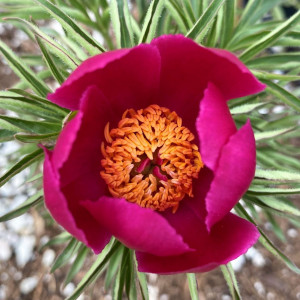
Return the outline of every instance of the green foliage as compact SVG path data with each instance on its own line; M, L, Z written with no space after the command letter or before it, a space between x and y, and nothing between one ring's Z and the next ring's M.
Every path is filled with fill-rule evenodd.
M228 286L230 290L231 295L232 295L234 300L240 300L241 298L237 281L235 276L234 271L230 263L229 263L226 265L221 266L221 270L223 274Z
M199 300L197 284L197 280L195 274L191 273L187 273L188 282L190 291L191 299L194 300Z
M300 77L300 11L290 17L286 17L280 0L250 0L244 9L238 0L138 0L130 3L126 0L93 0L89 1L75 0L58 1L38 0L0 0L2 22L10 23L25 33L40 50L35 53L18 53L7 46L4 42L0 42L0 53L21 80L9 90L0 92L0 109L11 112L18 116L0 115L0 142L15 140L22 144L22 150L0 178L0 187L24 169L29 168L33 171L27 183L37 185L37 193L12 211L0 217L0 222L6 221L27 212L31 207L42 208L43 194L41 187L41 171L35 172L40 166L44 158L43 150L36 146L41 144L51 149L66 121L75 114L52 103L46 97L54 83L61 84L79 64L90 56L106 51L150 42L157 35L182 33L205 46L227 49L236 53L246 64L257 78L268 86L260 95L236 99L229 102L230 110L238 127L242 126L249 118L254 129L257 148L257 169L251 186L243 197L244 203L236 205L236 213L261 227L264 218L271 222L275 233L281 241L285 241L284 233L280 226L279 218L285 218L296 226L300 226L300 208L291 196L300 193L300 151L294 142L300 135L299 129L300 93L299 83ZM113 288L113 299L121 299L125 295L130 299L137 299L140 294L144 300L149 300L146 275L138 271L133 251L113 240L102 252L68 300L75 299L105 271L105 288ZM88 248L64 231L41 248L68 243L52 267L52 272L68 263L72 257L76 256L65 280L65 284L69 283L83 266L88 255ZM261 234L260 243L295 272L299 274L299 270L266 236L259 226ZM229 264L221 268L233 299L241 299L233 268ZM198 295L195 274L187 274L192 299L198 299ZM62 27L63 31L49 28L48 23L55 22ZM245 206L251 211L251 215L246 211ZM102 37L96 40L97 35Z

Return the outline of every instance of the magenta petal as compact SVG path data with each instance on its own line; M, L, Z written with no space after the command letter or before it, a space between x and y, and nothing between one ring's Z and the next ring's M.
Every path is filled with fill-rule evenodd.
M136 252L138 263L138 267L139 271L144 272L163 274L169 274L187 272L203 272L208 271L222 264L225 264L243 254L257 241L259 234L255 226L249 222L230 213L212 228L210 233L207 232L205 224L187 210L183 210L179 213L181 222L175 222L169 218L167 219L185 239L192 241L197 245L196 251L176 256L161 257L141 252Z
M108 242L111 236L107 231L102 228L94 221L90 220L87 224L87 226L93 226L87 236L82 228L77 225L76 215L73 214L68 205L67 201L60 188L59 183L59 178L53 169L51 162L51 157L52 153L46 150L45 150L44 173L44 188L45 202L46 206L55 220L62 226L70 233L75 237L93 249L96 253L100 253ZM90 235L94 233L93 237Z
M79 107L81 97L83 93L89 86L94 85L98 87L101 91L109 100L116 114L120 117L126 109L133 108L142 108L148 106L153 95L157 89L159 80L160 64L160 57L156 48L150 45L143 44L131 49L122 49L101 54L93 57L82 63L56 91L52 94L48 95L48 99L61 106L76 111Z
M215 171L215 175L205 199L207 212L206 225L210 228L224 217L234 206L239 200L248 188L255 174L256 157L255 142L254 135L251 126L250 121L246 121L248 122L230 138L227 144L223 147L218 164Z
M256 78L242 62L233 54L226 50L220 49L210 49L213 53L220 57L220 65L215 65L215 67L212 71L212 80L219 88L223 93L226 99L231 99L245 96L261 92L266 88L266 85L257 80ZM229 64L233 67L228 68Z
M237 130L224 97L216 86L212 83L208 83L208 87L205 91L204 96L200 103L200 110L199 115L196 121L196 126L200 142L200 153L203 161L206 166L213 170L218 160L220 152L224 144L226 144L230 136L236 132Z
M161 73L160 88L158 96L161 105L176 111L183 119L184 125L192 129L198 114L199 108L199 103L207 86L208 82L214 83L219 89L223 95L225 100L244 96L262 91L266 87L259 82L241 62L231 54L226 51L217 49L206 48L199 45L192 40L188 39L181 35L165 35L153 40L151 44L156 46L159 50L161 57Z
M102 157L101 152L101 143L104 139L104 128L107 122L114 120L114 114L107 100L99 90L95 86L90 86L83 95L80 109L76 116L66 125L58 139L53 155L53 165L58 171L61 177L61 186L64 187L69 184L73 184L76 191L78 198L80 198L79 192L82 190L82 199L88 198L93 200L98 198L105 192L106 185L100 176L100 162ZM73 199L73 202L77 200Z
M175 229L159 214L151 209L143 208L136 204L130 203L123 199L112 198L103 196L97 201L85 201L81 203L94 217L102 225L118 239L128 247L153 254L162 256L171 255L175 255L187 252L191 250L182 239L180 235L176 233Z

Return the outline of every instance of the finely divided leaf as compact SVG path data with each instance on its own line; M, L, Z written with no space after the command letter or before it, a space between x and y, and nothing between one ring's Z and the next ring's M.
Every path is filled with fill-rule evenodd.
M242 53L239 58L244 62L248 62L251 58L259 53L263 50L272 45L276 40L287 32L300 21L300 11L297 12L299 13L296 13L289 19L283 23L274 30L270 32L270 33L253 44Z
M38 94L41 96L45 96L50 92L51 92L50 88L41 80L37 77L35 73L19 59L19 58L6 44L1 41L0 42L0 51L6 59L10 66L19 77L28 83L31 88Z
M23 203L13 210L0 217L0 222L2 222L10 220L19 216L27 212L30 208L39 204L43 202L43 190L41 190L34 195L28 199Z
M63 27L70 35L75 40L81 45L92 55L98 54L101 52L105 52L105 49L93 38L80 27L67 15L60 9L47 0L33 0L36 2L48 11Z
M230 291L231 295L232 296L234 300L238 300L242 299L239 290L238 285L233 268L232 267L231 263L226 264L228 265L223 265L220 267L224 277L226 281Z
M280 181L300 181L300 173L297 173L288 171L272 170L256 169L255 176L256 177L263 178L271 180Z
M42 149L37 149L37 150L29 154L28 154L24 157L12 167L2 176L0 178L0 187L3 185L14 176L35 162L43 158L44 154Z
M194 25L187 34L186 37L193 38L191 39L196 39L200 34L201 38L203 38L208 30L210 25L213 21L219 10L225 2L225 0L214 0L216 1L212 1L210 5L200 17Z
M142 32L140 37L139 44L149 42L154 38L158 21L164 6L164 0L152 0L152 1L147 12L142 29Z

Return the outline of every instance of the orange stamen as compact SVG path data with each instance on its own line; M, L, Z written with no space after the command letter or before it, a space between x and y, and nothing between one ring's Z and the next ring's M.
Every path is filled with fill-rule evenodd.
M182 126L182 119L168 109L157 105L152 105L144 109L136 110L130 109L125 111L117 128L109 130L109 123L105 126L104 135L106 142L101 144L101 152L103 156L101 163L104 170L100 173L113 197L124 198L128 201L158 211L163 211L169 208L175 213L179 206L179 202L187 195L193 198L192 187L192 178L198 178L198 174L203 165L197 145L191 143L195 138L188 128Z

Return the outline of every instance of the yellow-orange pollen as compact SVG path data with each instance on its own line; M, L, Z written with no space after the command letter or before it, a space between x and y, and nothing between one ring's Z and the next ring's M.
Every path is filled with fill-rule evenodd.
M116 129L109 129L109 123L105 126L104 134L107 143L102 142L101 149L103 157L101 164L104 170L100 172L101 176L105 181L112 196L119 198L124 198L129 201L154 210L163 211L170 207L175 213L181 201L187 195L193 198L192 187L192 179L197 178L200 170L203 166L200 154L196 145L191 143L195 138L188 128L182 126L182 119L175 113L166 108L154 104L146 108L137 111L130 109L125 111Z

